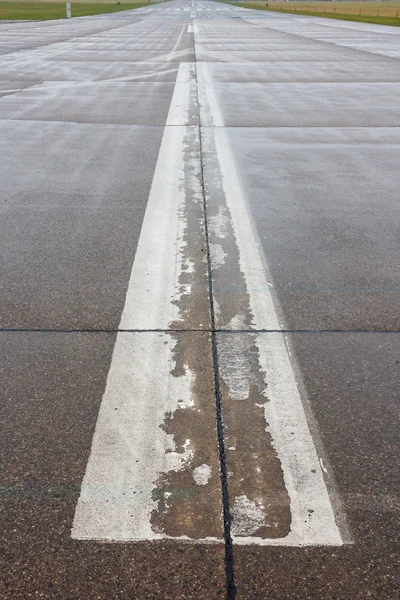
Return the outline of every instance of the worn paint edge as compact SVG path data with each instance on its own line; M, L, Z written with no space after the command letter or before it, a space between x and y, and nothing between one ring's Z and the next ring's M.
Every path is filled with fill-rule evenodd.
M106 386L97 421L90 454L77 505L71 535L73 539L113 542L145 541L167 539L190 543L222 543L224 539L210 537L192 539L185 535L173 537L154 531L151 525L151 515L157 504L153 497L154 483L160 473L178 468L187 459L183 454L174 452L173 437L161 429L166 411L172 413L178 408L178 402L190 405L193 374L189 371L178 377L171 375L175 366L173 354L176 343L168 332L150 332L145 335L120 332L117 335ZM119 329L167 328L179 317L176 301L180 293L179 277L181 273L183 257L179 216L185 197L183 186L184 154L191 86L191 78L186 77L193 67L183 63L180 67L160 150Z
M269 401L264 404L266 419L283 470L285 485L289 493L292 518L291 532L285 538L267 539L252 537L232 536L235 544L306 546L311 545L327 545L340 546L345 542L337 523L343 522L343 516L335 515L325 482L320 460L312 438L284 335L271 337L267 334L257 334L256 341L259 352L260 365L265 374L265 382ZM214 126L212 130L225 198L230 212L240 258L240 266L245 278L254 320L253 325L255 329L281 329L266 275L266 260L261 255L254 231L246 197L241 185L218 103L208 72L208 64L202 63L199 80L202 122ZM308 507L313 510L311 519Z

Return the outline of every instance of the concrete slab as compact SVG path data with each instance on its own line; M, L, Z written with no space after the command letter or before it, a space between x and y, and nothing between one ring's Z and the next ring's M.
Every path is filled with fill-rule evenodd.
M0 76L4 82L1 86L6 87L12 82L29 81L31 86L44 81L80 81L84 82L108 80L143 81L158 81L175 82L179 63L163 63L157 64L145 62L140 63L133 61L87 61L83 62L67 60L49 61L28 56L6 59L2 61L0 68Z
M400 289L398 283L398 223L393 217L397 212L398 192L397 164L400 158L400 128L304 128L284 129L238 128L226 129L236 164L240 166L240 179L255 223L259 241L266 257L277 297L282 309L284 322L290 329L381 329L398 330L400 324L398 310ZM228 287L224 294L241 294L242 290Z
M0 105L0 119L4 120L55 121L82 123L91 123L159 126L165 124L174 84L157 82L99 82L95 83L75 82L49 82L37 86L33 86L24 92L17 92L3 99Z
M381 60L375 63L370 61L326 62L309 62L305 67L304 62L299 61L255 63L232 62L228 63L208 63L208 75L207 84L211 81L235 83L269 83L288 82L292 83L301 82L313 83L320 82L394 82L398 83L400 76L400 66L397 62Z
M2 598L26 598L29 594L81 598L119 596L123 598L152 598L157 597L215 599L223 598L225 593L224 548L222 544L197 546L178 541L166 541L136 544L108 544L75 540L71 538L72 522L84 473L114 345L115 335L103 333L82 334L28 333L9 334L2 332L0 336L1 401L0 406L2 429L1 437L3 518L2 541L7 568L0 586Z
M400 90L400 83L395 82L343 83L332 82L326 83L257 83L246 83L216 83L213 88L218 100L223 122L228 127L351 127L398 126L400 122L400 107L398 101Z
M1 327L35 328L115 328L119 321L162 134L162 128L131 127L115 125L96 125L33 121L0 121L3 160L0 165L2 185L2 217L4 228L1 252L3 257ZM125 175L134 173L134 185Z
M398 529L397 458L399 441L396 428L399 373L400 334L348 334L342 333L310 334L298 333L290 336L291 344L297 359L312 411L317 421L328 462L324 463L334 476L354 540L353 544L334 549L325 547L304 549L239 547L235 548L235 573L238 590L237 598L263 600L267 591L274 599L303 598L351 598L359 595L386 598L396 597L398 583L396 537Z

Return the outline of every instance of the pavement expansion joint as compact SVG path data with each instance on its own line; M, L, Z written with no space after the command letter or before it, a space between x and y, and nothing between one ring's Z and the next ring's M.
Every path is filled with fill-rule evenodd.
M236 596L236 590L234 570L234 555L231 531L232 517L229 498L228 470L226 456L226 447L224 433L224 424L222 412L222 399L221 395L218 350L215 325L216 321L213 287L213 271L209 231L209 224L207 210L207 199L205 187L202 135L201 128L201 115L197 67L195 73L197 106L199 117L199 146L200 168L200 181L203 204L204 232L206 249L207 271L209 298L209 304L212 334L212 347L214 382L216 416L220 469L225 547L225 566L227 593L227 600L233 600Z
M269 329L263 328L241 329L205 328L153 328L149 329L97 328L0 328L0 333L94 333L105 333L109 334L126 333L133 333L137 334L144 333L197 333L220 334L249 334L266 333L289 334L370 334L399 334L400 330L396 329L385 330L383 329L288 329Z

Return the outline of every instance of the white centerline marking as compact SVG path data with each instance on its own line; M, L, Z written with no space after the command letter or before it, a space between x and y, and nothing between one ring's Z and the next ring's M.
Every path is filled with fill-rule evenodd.
M211 535L193 536L193 530L186 532L186 520L178 518L179 527L170 535L154 523L154 515L160 508L154 493L161 478L190 467L193 451L190 438L177 449L174 437L166 427L166 416L194 408L193 388L197 375L186 363L181 364L180 375L172 375L176 368L177 340L167 333L120 333L117 338L72 530L72 538L112 541L147 540L166 538L221 542L217 516ZM237 496L231 509L234 513L233 538L236 544L281 545L341 545L343 541L326 487L320 461L310 431L284 336L278 332L269 334L254 334L260 369L268 400L261 405L265 413L265 430L269 433L282 468L285 488L290 498L291 530L285 538L263 538L250 535L262 524L265 506L259 506L245 494ZM180 280L183 270L193 266L185 262L185 172L188 137L191 107L193 103L193 64L181 63L165 128L119 329L167 329L180 318L178 303L184 293ZM203 63L198 70L203 122L215 126L207 134L215 167L212 173L221 184L239 255L239 268L245 279L254 328L279 330L280 326L268 283L268 270L258 249L245 194L239 178L210 75ZM190 479L203 491L217 471L213 456L209 456L194 468ZM250 373L245 371L236 401L246 401ZM215 246L214 255L222 267L226 255L221 247ZM228 360L221 343L220 363L224 374L224 361ZM217 328L223 325L223 315L217 314ZM240 333L240 318L234 318L235 328ZM209 509L221 510L217 500ZM241 373L235 373L235 383L240 382ZM192 193L201 195L201 190L193 188ZM164 500L168 510L168 496L164 494ZM231 355L236 360L234 346Z

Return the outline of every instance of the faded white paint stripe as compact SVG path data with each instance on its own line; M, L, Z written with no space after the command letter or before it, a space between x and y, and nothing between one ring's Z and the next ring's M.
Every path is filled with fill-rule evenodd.
M214 136L224 193L231 216L240 257L240 268L245 276L247 289L250 297L251 306L254 319L252 324L255 329L277 330L281 329L266 277L266 265L260 256L259 250L248 209L245 195L237 171L224 128L224 123L212 82L207 63L201 63L197 67L202 122L214 127ZM247 329L247 324L242 326ZM241 329L238 325L235 329Z
M179 299L179 278L181 274L181 255L183 247L183 223L180 217L185 198L184 191L184 162L182 158L184 150L184 142L187 130L185 126L188 122L190 93L192 85L190 76L192 67L189 63L181 63L179 69L153 180L140 238L130 279L124 308L120 323L120 329L166 329L178 319L178 308L173 302Z
M94 539L108 541L149 540L168 537L155 531L151 524L152 511L158 507L153 492L160 474L181 469L190 458L191 451L176 453L173 436L163 429L166 414L173 414L176 410L191 406L193 375L188 368L182 376L171 375L175 366L173 353L176 342L168 333L130 333L120 332L117 336L109 372L92 443L91 451L74 518L72 537L76 539ZM181 211L185 199L184 178L184 150L189 94L182 86L191 87L187 65L182 64L178 79L163 137L120 325L120 329L137 328L141 329L168 328L178 315L178 309L173 303L179 296L179 277L182 267L182 231L184 227ZM220 541L213 538L206 538L202 541ZM182 126L168 127L179 122ZM184 534L178 538L186 539Z
M279 545L341 545L343 540L335 519L334 513L321 468L320 461L312 438L286 344L284 335L278 332L267 334L259 334L256 339L261 369L265 375L265 394L269 401L264 404L266 427L271 434L283 472L285 485L289 495L292 520L290 533L287 537L279 539L264 539L243 535L232 535L236 544ZM198 72L201 103L201 121L215 126L212 130L224 195L230 214L240 258L240 268L245 278L253 318L252 327L256 329L279 330L280 326L268 283L267 268L254 232L245 194L239 178L222 117L207 66L203 64ZM242 373L244 384L249 380L249 372ZM240 332L241 326L239 321L234 328Z
M83 482L73 524L72 537L76 539L93 539L109 541L148 540L166 537L154 532L151 526L151 514L158 506L152 495L158 477L172 469L179 469L188 457L174 452L175 447L171 435L166 434L160 426L164 421L166 412L174 412L178 406L178 399L190 407L191 397L191 373L187 372L184 377L171 377L171 371L174 367L172 356L174 342L168 334L156 333L119 333L115 345L105 393L103 397L92 445L91 452Z
M197 62L196 64L198 79L200 105L203 110L202 113L202 124L215 127L224 127L224 122L222 114L220 110L219 105L212 82L212 78L208 63L206 62ZM195 33L199 33L198 25Z
M336 519L324 479L318 455L310 431L285 341L285 336L279 333L257 334L256 342L259 352L260 367L265 374L266 394L268 401L264 405L266 426L272 437L274 446L282 466L285 485L290 497L291 523L291 531L286 538L272 540L253 540L246 538L234 539L240 543L252 543L282 545L343 545L343 540Z

